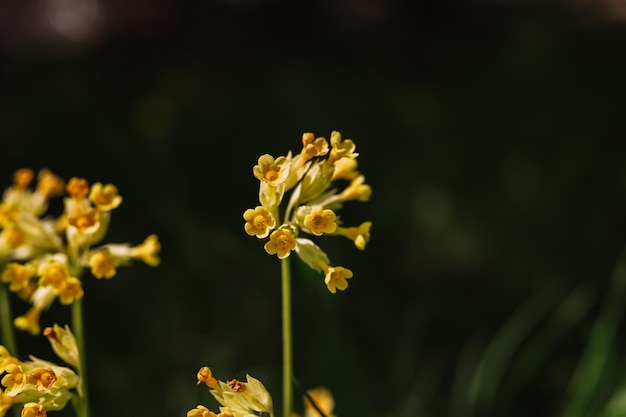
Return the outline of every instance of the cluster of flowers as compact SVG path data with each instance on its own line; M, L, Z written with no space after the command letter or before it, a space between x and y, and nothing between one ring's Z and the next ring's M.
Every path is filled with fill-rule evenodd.
M48 338L56 354L74 369L42 360L31 356L29 361L22 361L11 355L5 347L0 344L0 383L5 389L0 392L0 417L4 416L11 406L18 403L23 404L22 417L45 417L47 410L59 410L63 408L79 388L79 373L80 366L79 353L75 338L67 326L63 328L55 324L54 327L45 328L44 333Z
M350 238L358 249L363 250L370 237L371 222L367 221L353 227L343 227L336 213L344 202L353 200L368 201L371 195L371 187L365 183L365 178L358 170L354 143L351 139L342 140L340 132L332 131L329 142L323 137L317 137L312 133L304 133L302 137L303 146L301 152L294 156L290 153L276 158L268 154L262 155L253 169L253 174L260 182L259 199L260 205L244 211L245 229L248 235L263 239L269 237L264 247L267 253L284 260L294 250L299 258L313 269L324 273L326 286L331 293L348 288L347 280L353 276L352 270L339 266L331 266L327 254L310 239L298 236L300 231L313 236L338 235ZM334 185L343 182L348 185L340 191ZM284 197L290 192L289 198Z
M272 401L272 397L261 382L250 375L246 375L246 382L235 379L225 382L216 379L210 368L205 366L200 369L197 374L198 384L204 383L210 388L210 392L219 404L219 413L215 413L203 405L199 405L187 413L187 417L256 417L261 416L274 417ZM331 393L325 388L321 387L308 391L304 399L304 412L303 417L333 417L334 400ZM299 417L297 414L291 417Z
M157 266L160 262L159 254L160 244L156 235L148 236L143 243L134 247L127 244L107 244L94 248L106 235L110 221L111 212L121 204L122 198L113 184L95 183L91 187L85 179L74 177L67 182L46 169L38 172L36 188L31 189L30 185L35 175L32 170L25 168L14 172L13 185L5 190L0 206L0 257L1 279L10 289L33 305L25 314L13 320L16 327L36 335L40 333L39 319L42 311L48 308L57 297L61 304L69 305L84 295L80 278L85 267L97 278L112 278L116 273L116 268L135 259L140 260L151 266ZM42 216L46 213L50 199L64 194L63 203L64 210L59 217Z

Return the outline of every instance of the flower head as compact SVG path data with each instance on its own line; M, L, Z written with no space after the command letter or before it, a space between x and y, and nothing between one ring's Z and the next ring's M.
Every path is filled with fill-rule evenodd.
M276 158L267 154L261 156L253 169L254 176L259 180L259 205L244 211L244 228L247 234L262 239L268 238L263 248L270 255L276 254L279 259L286 259L294 250L298 257L313 269L324 272L326 287L333 293L347 288L347 279L352 278L352 271L342 267L329 267L329 259L325 252L310 239L300 237L300 232L310 235L314 238L324 235L342 235L350 238L358 249L363 250L370 238L371 222L363 222L359 227L343 227L339 219L338 210L349 201L369 201L372 191L365 178L357 169L356 144L350 139L343 139L340 132L333 130L328 141L323 137L317 137L311 132L302 133L302 150L293 157L291 151Z

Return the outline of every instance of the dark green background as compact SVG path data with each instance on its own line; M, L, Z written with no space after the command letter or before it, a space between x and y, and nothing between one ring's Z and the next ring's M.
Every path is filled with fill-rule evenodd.
M242 211L258 204L258 184L251 170L260 154L280 155L299 150L301 133L308 131L327 138L333 129L356 141L361 170L373 188L372 202L348 204L341 213L346 224L372 220L372 240L362 253L345 239L329 238L320 242L334 263L351 268L355 276L346 292L330 295L319 275L293 258L295 373L305 386L327 385L336 395L338 416L557 416L568 401L568 388L612 270L625 239L626 171L623 154L626 28L613 2L511 2L311 1L297 2L256 0L192 2L157 1L105 2L106 19L94 37L78 43L50 30L35 6L16 1L0 2L0 176L8 187L12 171L25 166L117 185L125 201L114 214L107 242L140 243L148 234L157 233L162 243L162 265L154 270L138 262L108 281L84 277L87 343L93 416L181 416L201 402L213 406L206 388L195 386L197 368L208 364L222 380L253 374L273 392L278 413L281 405L280 263L243 231ZM469 405L464 402L473 370L495 334L527 300L546 306L537 323L574 287L586 284L580 304L589 306L573 324L522 333L500 375L486 382L495 393L494 401ZM53 359L45 343L21 334L20 350ZM57 304L42 318L42 325L68 321L68 309ZM27 305L15 302L14 311L22 313ZM612 366L624 370L619 355Z

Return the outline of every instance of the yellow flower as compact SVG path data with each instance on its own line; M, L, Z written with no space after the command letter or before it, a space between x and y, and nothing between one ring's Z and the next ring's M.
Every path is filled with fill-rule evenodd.
M7 265L5 269L2 273L2 281L9 284L9 289L15 292L19 291L28 287L30 279L34 274L34 268L30 266L20 264L15 262L12 262Z
M277 254L279 259L283 259L289 256L290 252L296 248L297 243L292 231L287 228L280 228L280 229L273 231L270 236L270 240L264 245L264 248L269 255Z
M210 368L205 366L198 371L197 376L198 381L197 384L204 383L210 388L216 390L221 391L221 389L218 380L214 377Z
M10 364L15 364L19 363L18 359L12 356L8 350L2 345L0 345L0 373L1 375L4 371L5 367Z
M112 278L116 273L116 268L120 265L121 261L119 258L113 256L107 248L104 248L91 255L88 262L91 269L91 273L98 279L105 278Z
M351 180L360 174L357 170L357 159L347 157L343 157L334 162L334 170L332 176L332 180L338 180L342 179L347 180Z
M21 417L46 417L47 415L45 407L43 405L32 402L25 404L21 413Z
M221 417L222 415L221 413L218 415L211 411L207 408L202 405L198 405L196 408L191 410L187 412L187 417L216 417L220 416Z
M59 177L53 174L50 170L46 169L42 169L38 174L38 178L37 191L43 195L47 199L51 197L56 196L62 195L65 185L63 180Z
M66 187L66 191L71 198L76 199L81 199L86 197L89 193L89 185L85 178L72 177L68 182Z
M31 307L24 315L17 317L14 321L14 326L20 330L28 331L31 335L38 335L40 332L39 318L42 310L36 307Z
M345 188L341 194L341 200L346 201L350 200L367 201L370 199L372 191L370 185L364 184L365 178L363 175L359 175L359 176L352 180L349 186Z
M333 233L337 227L336 221L336 215L331 209L323 209L323 207L314 207L311 212L304 217L304 226L308 228L313 235L319 236L325 233Z
M332 149L328 161L332 164L339 159L345 157L352 158L356 158L359 154L354 152L356 148L355 144L351 139L342 140L341 133L337 131L333 131L330 138L330 142Z
M81 282L80 280L74 277L68 277L62 282L61 286L57 289L60 303L66 305L72 304L74 301L83 297L84 293Z
M100 211L110 211L118 207L122 202L122 197L118 193L117 188L112 184L103 185L99 182L92 184L89 198Z
M149 266L155 267L159 265L161 260L159 256L159 253L161 249L161 245L156 234L152 234L147 237L142 244L136 246L130 249L130 258L140 260Z
M34 177L34 171L28 168L21 168L14 172L13 177L13 184L16 189L25 190L29 185Z
M360 250L364 250L367 242L369 242L370 238L370 230L373 222L368 221L363 223L357 227L341 227L337 228L336 233L344 236L354 241L355 246Z
M47 390L56 382L57 378L53 370L49 368L39 367L41 368L36 368L28 372L26 379L27 379L27 383L35 386L38 392L42 392Z
M285 182L289 175L290 169L290 161L286 158L282 156L275 159L270 154L265 154L258 158L258 164L254 166L253 171L255 177L261 181L268 183L270 185L275 187Z
M327 417L331 417L335 404L332 394L326 387L319 387L308 391L307 392L308 396L312 399L314 403ZM311 402L308 397L304 396L304 417L319 417L319 412Z
M314 157L323 156L327 154L329 150L328 143L324 137L315 138L315 134L308 132L302 135L303 148L301 153L303 158L305 161Z
M40 287L50 286L57 289L70 275L66 264L61 262L56 258L51 257L39 265L37 272L40 278L38 284Z
M17 364L10 364L5 367L4 371L7 373L1 378L0 382L5 388L6 386L5 394L12 396L16 395L23 391L24 387L26 386L27 380L26 375L21 365Z
M73 226L79 233L83 235L96 233L100 225L99 219L100 215L99 211L91 207L87 208L79 206L80 208L68 216L68 220L69 226Z
M0 392L0 417L3 417L6 413L11 407L14 403L14 399L10 396L1 391Z
M75 337L66 324L64 328L55 323L54 326L45 328L42 334L47 337L55 353L67 363L78 369L80 366L80 355Z
M251 236L255 235L259 238L264 238L268 236L270 232L276 225L276 221L273 215L268 210L261 206L258 206L253 209L249 209L245 211L243 217L246 222L244 226L246 233Z
M325 270L325 283L329 291L334 294L337 289L342 291L346 289L348 285L347 279L351 279L354 273L350 270L341 266L333 267L328 266Z

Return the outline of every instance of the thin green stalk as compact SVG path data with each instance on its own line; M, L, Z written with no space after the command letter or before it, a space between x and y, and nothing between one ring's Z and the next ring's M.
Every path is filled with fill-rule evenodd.
M13 356L18 356L17 348L12 320L12 314L11 307L7 285L0 283L0 326L2 330L2 343Z
M282 296L283 336L283 417L291 417L292 411L292 386L291 382L292 374L292 340L291 297L290 268L289 257L281 260Z
M72 330L74 334L79 352L80 362L79 372L80 376L78 390L80 398L79 398L77 410L77 417L89 417L89 400L87 382L85 346L83 315L82 299L76 299L72 304Z

